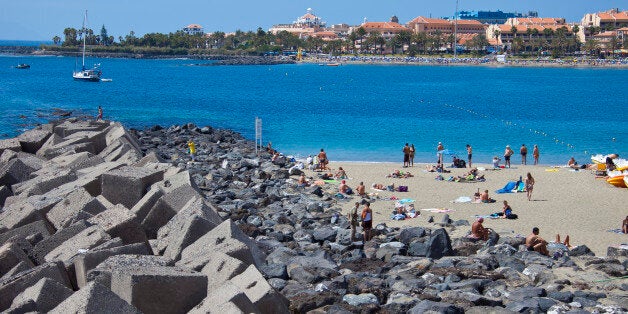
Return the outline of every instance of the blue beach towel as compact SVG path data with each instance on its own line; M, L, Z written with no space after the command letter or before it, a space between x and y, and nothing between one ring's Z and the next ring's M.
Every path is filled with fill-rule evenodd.
M512 181L510 181L501 189L494 191L499 194L507 193L511 193L514 188L515 190L516 185L516 182Z
M407 198L403 199L402 199L398 201L401 204L403 204L415 202L415 200Z

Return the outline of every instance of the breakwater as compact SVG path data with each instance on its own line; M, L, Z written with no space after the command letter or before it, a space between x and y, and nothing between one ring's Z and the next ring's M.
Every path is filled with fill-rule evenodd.
M626 300L627 250L610 246L605 257L596 257L583 245L570 250L553 249L552 258L524 250L523 239L506 233L484 241L450 237L451 230L470 227L468 220L452 221L446 216L431 227L390 228L382 222L373 228L374 240L352 242L346 213L341 213L334 185L296 187L296 179L301 172L299 165L285 157L273 158L266 150L256 153L253 143L232 131L186 124L167 127L155 126L141 130L125 128L118 122L69 119L44 124L14 138L0 141L0 205L0 310L64 313L84 309L135 312L205 313L214 311L268 313L320 311L329 312L436 312L458 313L479 311L556 312L577 311L619 313L627 310ZM195 162L187 152L187 144L191 139L196 145Z

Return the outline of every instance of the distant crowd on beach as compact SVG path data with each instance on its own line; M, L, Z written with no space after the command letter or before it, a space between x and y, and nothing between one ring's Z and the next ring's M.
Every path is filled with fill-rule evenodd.
M433 57L370 56L327 56L322 58L318 57L310 59L313 62L359 63L403 64L449 65L461 64L468 65L500 65L523 66L592 66L596 67L615 66L628 66L628 58L618 59L575 59L571 61L565 61L561 59L507 59L503 62L496 61L495 57L487 57L475 58L471 57L455 58Z

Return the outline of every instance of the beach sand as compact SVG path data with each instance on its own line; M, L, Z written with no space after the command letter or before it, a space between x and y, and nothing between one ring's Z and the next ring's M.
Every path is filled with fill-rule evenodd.
M444 208L454 210L448 213L453 221L464 219L472 223L476 220L475 215L486 215L502 211L503 201L506 199L519 219L485 219L484 226L495 230L503 236L507 234L527 236L533 227L540 227L540 236L549 241L554 241L556 234L560 234L562 239L568 234L572 246L585 244L598 256L605 256L608 246L628 243L628 235L609 232L607 230L620 228L623 220L628 214L628 189L615 187L598 178L589 170L572 171L568 168L552 168L548 166L524 166L515 164L515 160L511 169L492 170L492 166L485 164L473 164L490 170L480 171L486 178L485 182L468 183L441 181L434 180L438 173L426 172L426 164L415 164L414 167L402 168L400 163L331 162L329 166L335 169L342 166L349 177L347 184L354 189L362 180L367 188L367 193L378 193L379 199L371 204L374 214L374 226L384 222L388 227L421 226L435 229L440 226L427 222L429 216L434 216L434 222L439 223L445 213L434 213L422 210L421 215L415 218L397 221L390 218L395 202L387 199L394 195L400 199L409 198L414 200L415 209ZM494 193L509 181L516 181L521 176L525 177L529 171L536 180L532 200L528 201L525 192L500 194ZM490 197L498 202L489 204L467 203L451 203L460 196L472 197L477 190L483 191L488 189ZM371 188L372 183L392 184L408 186L408 192L399 192L377 191ZM337 202L342 209L345 216L356 201L360 201L361 197L353 196L350 200ZM395 169L411 172L414 176L410 178L387 178ZM449 235L453 237L462 236L470 230L470 225L457 228ZM452 173L443 173L444 177L461 175L470 169L445 168ZM307 170L305 176L316 178L319 173ZM549 172L545 169L559 170Z

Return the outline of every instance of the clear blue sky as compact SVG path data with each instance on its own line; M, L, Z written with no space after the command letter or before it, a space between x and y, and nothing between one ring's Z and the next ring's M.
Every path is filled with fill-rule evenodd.
M0 6L0 39L17 40L49 40L56 35L63 37L63 29L67 27L80 28L84 10L89 10L89 26L98 33L103 24L116 39L127 34L132 30L139 36L153 32L167 33L176 31L191 23L201 24L207 32L221 31L232 32L238 29L245 31L261 27L266 30L276 23L290 23L310 8L329 25L343 23L354 25L360 24L365 17L370 21L388 21L393 14L397 16L402 24L418 16L452 16L455 11L456 0L436 0L432 1L416 0L270 0L191 0L185 1L147 0L110 0L106 1L50 0L3 0ZM603 11L613 8L626 9L627 0L459 0L459 10L501 10L507 12L518 12L537 11L541 17L565 17L569 23L579 21L585 13Z

